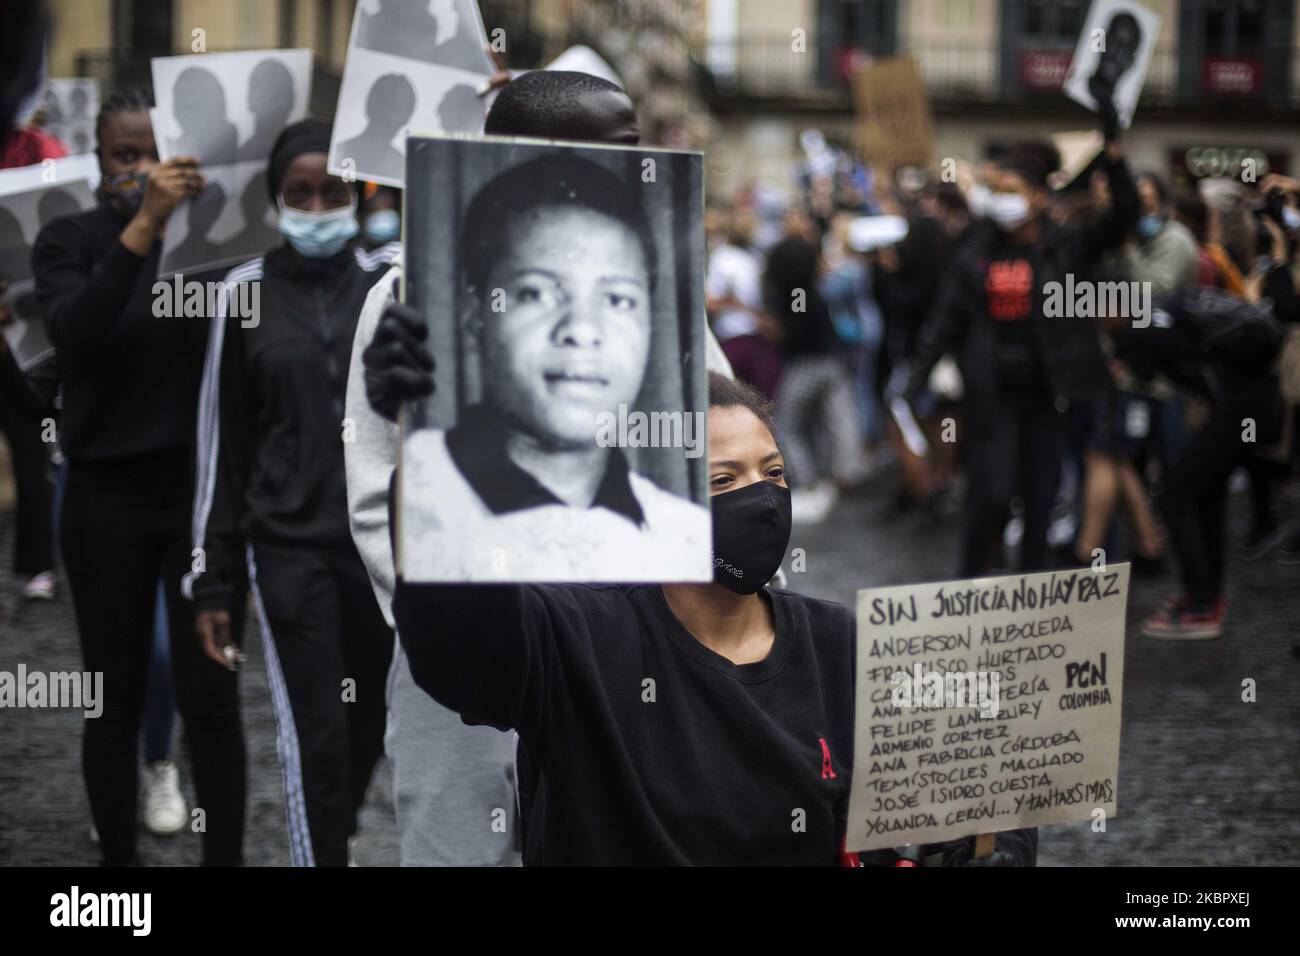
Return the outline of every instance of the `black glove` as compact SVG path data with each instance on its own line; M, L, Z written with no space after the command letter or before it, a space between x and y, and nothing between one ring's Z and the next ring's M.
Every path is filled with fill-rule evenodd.
M402 403L432 394L435 389L432 373L436 364L424 344L427 334L427 328L420 313L403 304L395 302L387 306L381 317L372 340L362 353L362 360L367 400L376 413L394 423Z

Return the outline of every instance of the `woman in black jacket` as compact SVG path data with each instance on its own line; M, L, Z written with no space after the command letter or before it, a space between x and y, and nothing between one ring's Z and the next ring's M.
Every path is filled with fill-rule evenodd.
M229 306L214 323L203 387L194 528L205 566L193 583L198 632L210 658L233 667L232 618L239 601L237 583L246 561L263 630L283 768L293 864L346 866L357 814L382 747L385 714L384 683L394 645L349 530L343 455L350 427L344 416L345 386L356 322L367 293L386 271L395 246L366 253L350 245L358 230L354 186L325 172L330 126L311 119L284 129L271 152L267 180L287 243L227 275L223 302Z
M235 675L207 660L192 637L193 615L179 588L191 562L190 517L193 498L194 425L207 328L204 322L157 315L154 292L163 232L178 201L200 194L205 183L193 156L159 162L144 92L116 92L106 100L97 121L97 154L103 177L95 209L50 221L39 233L31 256L36 291L48 337L58 353L63 389L59 439L68 464L60 537L79 628L85 670L103 673L104 715L85 722L83 769L104 863L121 866L135 862L138 736L149 673L157 583L161 577L166 592L177 700L192 760L199 805L204 809L203 860L214 866L241 862L245 788L245 756Z
M533 773L522 777L526 865L832 865L859 862L843 855L853 754L855 621L846 607L766 586L787 549L791 525L790 498L768 408L753 388L710 374L709 469L716 582L704 585L580 586L417 585L398 580L393 604L398 631L417 684L469 722L516 728ZM998 833L993 865L1032 865L1036 857L1037 830ZM926 849L952 865L972 862L974 837ZM410 374L431 366L427 352L406 366ZM897 856L890 851L865 855L873 863L893 863Z
M968 481L966 526L960 572L964 577L985 574L998 564L996 556L1011 499L1018 493L1025 506L1021 569L1034 572L1048 567L1047 526L1060 472L1068 409L1095 398L1106 381L1097 316L1076 316L1071 307L1058 314L1046 304L1055 282L1065 295L1106 250L1120 244L1137 218L1138 197L1114 133L1113 111L1107 125L1107 145L1098 162L1109 178L1112 206L1096 220L1076 226L1061 226L1050 220L1048 178L1060 161L1054 149L1046 143L1026 143L1012 149L997 167L987 221L974 225L949 266L909 370L904 397L911 400L922 392L934 363L949 349L957 355L964 382L963 444Z

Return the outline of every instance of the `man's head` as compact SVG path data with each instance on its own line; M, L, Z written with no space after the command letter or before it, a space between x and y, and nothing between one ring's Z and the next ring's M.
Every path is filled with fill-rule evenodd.
M394 134L411 119L416 107L416 93L409 80L401 74L393 73L379 77L372 86L366 101L366 114L369 128Z
M546 447L578 447L594 443L600 414L635 402L644 377L651 337L652 299L657 263L654 240L637 192L603 166L572 155L548 154L501 173L478 190L464 216L460 247L470 313L468 325L480 344L484 401Z
M224 88L214 74L204 68L190 67L181 72L175 82L173 93L173 115L178 125L183 129L200 129L210 122L227 120Z
M1093 80L1105 90L1112 91L1124 73L1132 67L1141 43L1141 29L1136 19L1128 12L1119 12L1113 16L1105 32L1105 46L1100 55Z
M1145 171L1138 176L1136 186L1141 204L1141 212L1145 215L1162 215L1167 211L1169 193L1167 187L1157 174Z
M249 81L248 104L250 110L258 120L270 126L283 126L293 109L295 95L292 74L279 59L269 58L258 63L251 72Z
M501 90L488 113L483 131L490 135L523 136L539 138L634 145L640 142L640 133L632 100L622 89L606 80L581 72L534 70L514 79Z

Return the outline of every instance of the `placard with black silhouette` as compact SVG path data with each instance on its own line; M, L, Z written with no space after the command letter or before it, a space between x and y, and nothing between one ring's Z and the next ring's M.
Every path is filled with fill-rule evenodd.
M521 139L421 136L408 139L404 299L425 316L437 366L435 394L404 409L398 507L398 563L405 578L418 581L707 581L713 579L707 477L702 154L637 147L586 146Z
M98 80L90 78L55 78L47 80L40 102L45 130L65 145L71 155L91 154L95 148L95 123L100 103Z
M152 63L157 106L150 112L161 159L196 155L209 185L201 196L177 204L165 235L159 276L180 272L196 273L232 265L262 254L279 243L276 211L267 194L265 172L272 146L283 128L306 117L311 91L311 50L298 49L216 53L153 59Z
M1063 89L1070 98L1091 110L1098 111L1100 103L1108 98L1114 103L1120 127L1126 130L1131 124L1153 54L1161 23L1159 16L1135 0L1094 0L1082 30Z
M0 308L7 309L9 322L0 328L19 367L25 369L36 363L50 351L51 347L41 324L30 263L32 247L41 228L54 219L79 213L94 206L95 200L91 187L84 180L73 179L0 195L0 279L8 284L0 300Z
M401 188L404 183L404 142L409 131L481 133L488 102L478 92L495 69L486 51L487 40L476 3L467 0L364 0L357 7L339 96L330 153L329 172L348 178L359 178Z

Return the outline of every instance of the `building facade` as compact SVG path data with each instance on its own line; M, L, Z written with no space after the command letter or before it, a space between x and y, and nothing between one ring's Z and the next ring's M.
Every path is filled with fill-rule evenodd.
M799 131L813 125L846 143L856 140L851 76L874 57L912 54L925 81L935 121L936 156L978 160L1017 140L1094 127L1095 116L1065 97L1061 88L1091 0L709 0L706 38L699 56L707 68L708 100L720 130L713 147L723 157L712 163L715 189L730 190L755 179L784 182L796 157ZM1142 98L1125 144L1134 164L1182 180L1241 173L1243 157L1256 159L1256 170L1295 173L1300 166L1300 21L1295 0L1142 0L1162 21Z

